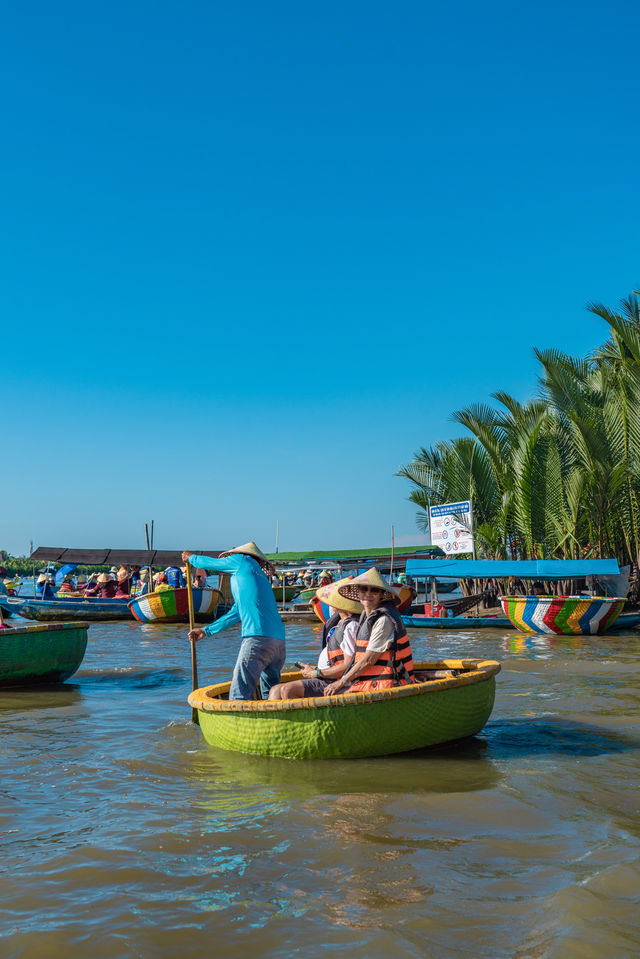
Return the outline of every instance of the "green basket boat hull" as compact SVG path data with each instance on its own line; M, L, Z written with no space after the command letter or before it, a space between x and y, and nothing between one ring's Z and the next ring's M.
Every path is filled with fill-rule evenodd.
M57 623L55 624L22 626L12 629L0 631L0 687L17 686L63 682L75 673L81 664L87 645L88 623Z
M223 749L273 757L304 759L338 759L380 756L410 751L470 737L479 732L489 719L495 699L495 679L493 675L473 684L435 690L404 698L333 706L265 712L214 712L198 709L200 727L207 743Z

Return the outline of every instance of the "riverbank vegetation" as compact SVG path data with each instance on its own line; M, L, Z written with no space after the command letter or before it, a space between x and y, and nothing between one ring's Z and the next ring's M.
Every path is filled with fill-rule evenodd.
M455 412L452 418L470 434L417 450L412 461L397 472L412 483L410 498L418 507L418 526L428 529L428 505L473 498L475 534L480 556L499 559L616 557L621 564L637 566L640 556L640 305L636 293L622 301L617 312L595 302L587 308L607 323L609 336L602 346L583 359L552 349L534 351L541 367L537 395L523 404L502 390L491 394L497 405L476 404Z

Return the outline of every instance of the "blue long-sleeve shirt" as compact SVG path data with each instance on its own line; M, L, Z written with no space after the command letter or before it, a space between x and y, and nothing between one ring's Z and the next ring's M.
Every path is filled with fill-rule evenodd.
M222 558L214 558L201 555L193 555L188 559L191 566L231 575L230 583L234 604L229 612L204 628L206 634L213 635L241 622L241 633L243 638L250 636L265 636L285 640L285 628L278 612L272 587L256 561L243 554L232 554Z

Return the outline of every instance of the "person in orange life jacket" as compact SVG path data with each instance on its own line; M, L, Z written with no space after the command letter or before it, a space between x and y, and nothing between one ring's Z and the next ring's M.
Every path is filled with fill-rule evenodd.
M316 666L301 663L303 679L275 685L269 690L269 699L288 699L323 696L325 687L332 681L340 677L355 654L355 640L359 618L363 608L359 602L341 596L337 589L338 585L349 582L351 577L319 588L316 593L319 599L330 606L335 613L328 621L323 632L323 647ZM327 632L326 627L329 623L333 623Z
M76 590L72 579L71 575L66 575L63 580L61 584L58 592L61 594L70 593L75 593Z
M354 661L339 679L325 687L324 695L373 691L413 682L413 665L411 647L401 618L395 608L399 601L399 590L389 586L375 567L339 587L340 594L349 598L357 598L365 608L359 620Z

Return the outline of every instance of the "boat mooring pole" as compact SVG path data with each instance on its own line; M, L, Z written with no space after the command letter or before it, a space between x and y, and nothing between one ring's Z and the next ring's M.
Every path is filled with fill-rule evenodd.
M394 526L392 523L391 528L391 561L389 581L392 582L393 580L394 555Z

